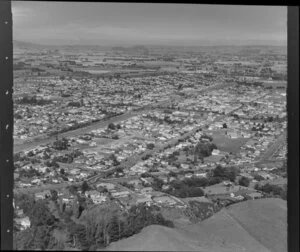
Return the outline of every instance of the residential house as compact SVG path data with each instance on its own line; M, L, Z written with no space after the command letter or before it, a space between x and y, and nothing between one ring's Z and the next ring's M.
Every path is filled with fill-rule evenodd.
M50 190L46 190L44 191L35 193L35 198L36 200L43 199L50 197L51 197L51 193Z
M15 220L16 224L20 225L20 230L22 231L28 228L30 228L31 223L29 218L27 215L26 217L20 218L15 218Z

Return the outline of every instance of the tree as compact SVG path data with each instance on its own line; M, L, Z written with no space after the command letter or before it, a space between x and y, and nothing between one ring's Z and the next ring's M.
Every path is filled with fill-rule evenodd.
M150 144L147 144L147 149L151 150L156 146L152 143L148 143Z
M123 172L124 168L120 167L118 167L117 169L116 167L116 172L121 173Z
M119 240L120 236L120 231L119 227L120 221L118 217L114 214L108 226L108 233L111 241L115 241Z
M45 225L52 226L55 222L55 218L51 213L46 204L46 201L44 200L38 200L33 206L33 207L29 213L29 217L33 226L41 226Z
M23 209L24 214L26 215L30 214L29 213L32 209L35 203L35 201L34 196L30 194L21 193L19 194L14 194L14 197L16 206L19 206L20 209Z
M263 178L262 176L258 174L254 174L254 176L253 176L255 180L260 181L264 180L264 176Z
M89 186L87 182L85 181L84 180L81 186L81 190L83 194L84 193L88 190L89 190Z
M58 192L55 190L50 190L51 195L51 199L52 201L56 201L58 198Z
M218 165L213 171L213 177L221 178L222 180L227 179L228 179L233 182L234 182L237 174L237 169L234 167L223 167L220 165Z
M115 140L119 139L119 136L116 134L115 133L112 137L112 139L116 139Z
M65 173L65 171L62 167L60 170L60 174L64 175Z
M57 139L53 144L53 148L57 150L66 150L68 147L68 140L65 138L60 139L62 140Z
M69 231L71 235L75 241L76 247L80 247L80 249L84 250L88 250L89 246L89 245L87 241L86 232L85 227L81 224L73 224L69 229Z
M250 183L250 180L249 179L245 177L241 177L239 180L239 185L243 186L248 187Z
M115 123L110 123L109 122L108 129L115 130L116 128L117 127L113 124Z
M225 123L223 123L223 128L227 128L227 124Z
M173 171L170 171L169 174L170 176L175 177L178 175Z
M163 185L163 181L160 179L156 177L153 177L153 185L152 185L154 189L159 191L161 190Z

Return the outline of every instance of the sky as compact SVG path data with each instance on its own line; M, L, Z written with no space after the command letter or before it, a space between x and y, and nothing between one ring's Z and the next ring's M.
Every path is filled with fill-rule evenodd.
M13 25L13 40L52 45L72 45L76 44L91 45L134 45L138 44L153 45L183 45L195 46L205 44L217 44L240 45L244 44L283 45L287 44L287 7L281 6L253 6L182 4L129 3L71 2L46 2L12 1Z

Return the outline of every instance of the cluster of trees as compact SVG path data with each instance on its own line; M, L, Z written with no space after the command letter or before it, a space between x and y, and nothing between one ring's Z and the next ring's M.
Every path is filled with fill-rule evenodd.
M181 198L192 197L199 197L204 196L204 191L199 187L191 187L184 184L179 188L166 191L171 195Z
M90 187L86 181L83 181L82 185L81 183L81 189L82 193L84 193L90 189Z
M169 124L172 124L176 122L174 121L172 121L169 115L165 115L163 119L162 118L158 118L154 116L148 115L145 117L148 118L158 122L161 124L165 123L165 122Z
M260 123L256 126L251 128L253 129L250 130L255 131L261 131L265 128L265 124L262 123L261 125Z
M189 204L189 208L185 211L188 212L188 216L190 216L190 218L197 221L206 219L207 218L213 215L215 211L215 208L213 204L211 203L204 202L200 202L193 200L188 202Z
M72 163L75 158L84 154L79 150L77 149L71 152L72 153L67 153L63 156L57 156L53 158L52 162L53 162L57 163L55 162L68 163Z
M67 106L74 107L81 107L81 103L79 102L72 101L68 103Z
M259 191L261 191L267 194L274 196L280 196L282 199L287 200L287 188L286 184L285 186L274 185L267 183L263 185L260 185L257 183L254 188Z
M53 231L58 225L58 221L55 217L50 211L47 205L47 200L41 200L35 201L33 197L29 195L25 194L17 195L16 194L15 199L16 205L18 205L30 219L31 223L31 227L23 231L19 232L15 232L14 237L14 249L21 250L33 250L38 249L44 250L52 248L54 239L53 235Z
M249 178L245 177L242 176L239 180L239 185L247 187L249 186L250 182Z
M81 225L82 226L77 225L77 227L72 230L70 230L72 235L76 237L78 242L81 249L94 249L103 247L107 246L111 242L116 241L133 235L140 232L144 227L155 224L162 225L170 227L174 227L173 223L163 218L163 216L159 213L157 208L153 206L148 206L144 204L140 204L130 208L128 212L121 215L120 213L111 211L111 214L99 215L96 217L92 214L87 213L84 217L86 224L85 226Z
M148 143L150 144L147 144L147 149L151 150L156 146L152 143Z
M162 189L163 184L164 184L163 180L160 179L155 176L150 176L153 178L152 187L153 189L157 191L161 191Z
M181 198L192 197L199 197L204 195L204 193L200 186L203 186L204 183L202 181L198 181L197 178L193 178L189 179L185 179L181 181L182 180L175 180L170 183L170 187L165 191L171 195Z
M19 172L21 178L22 177L25 178L23 177L31 178L35 176L39 176L41 175L39 171L31 167L29 167L31 168L27 170L23 169L22 168Z
M109 156L109 160L110 158L113 162L113 166L117 166L121 164L120 163L117 159L118 158L114 155L116 154L112 154Z
M13 156L13 158L14 162L25 161L29 161L30 159L25 155L21 155L20 151L19 153L15 153Z
M238 173L238 169L235 167L223 167L220 165L218 165L213 171L213 177L218 178L222 181L225 180L229 180L233 182L234 182Z
M143 156L142 157L141 159L143 160L146 160L150 158L152 155L151 154L147 154Z
M120 124L116 124L116 125L113 123L109 123L108 128L108 129L112 130L121 129L121 125Z
M197 162L198 158L202 160L203 163L204 157L210 156L213 150L216 149L217 149L217 147L214 143L208 142L204 142L200 141L196 146L194 152L194 162Z
M20 112L18 113L17 111L14 115L14 118L17 119L22 119L23 117Z
M253 177L255 180L260 181L264 180L264 177L258 174L254 174Z
M287 174L287 163L285 162L282 166L273 170L272 169L272 173L283 177L286 178Z
M50 100L41 99L37 99L37 97L35 96L25 96L21 98L18 102L21 104L35 105L39 105L41 106L46 105L52 103L52 101Z
M53 148L57 150L64 150L68 149L68 141L67 139L63 137L62 139L57 139L53 144Z
M50 160L52 161L48 160L45 162L44 163L47 167L51 167L58 168L60 167L58 163L56 161L52 160Z

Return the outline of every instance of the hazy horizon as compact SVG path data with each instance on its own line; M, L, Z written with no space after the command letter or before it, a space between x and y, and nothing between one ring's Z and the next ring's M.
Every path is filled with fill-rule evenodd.
M287 7L263 6L208 5L192 4L163 4L141 3L123 3L43 2L24 2L12 1L13 21L13 40L51 46L68 45L130 46L137 45L177 46L234 45L264 45L287 46Z

